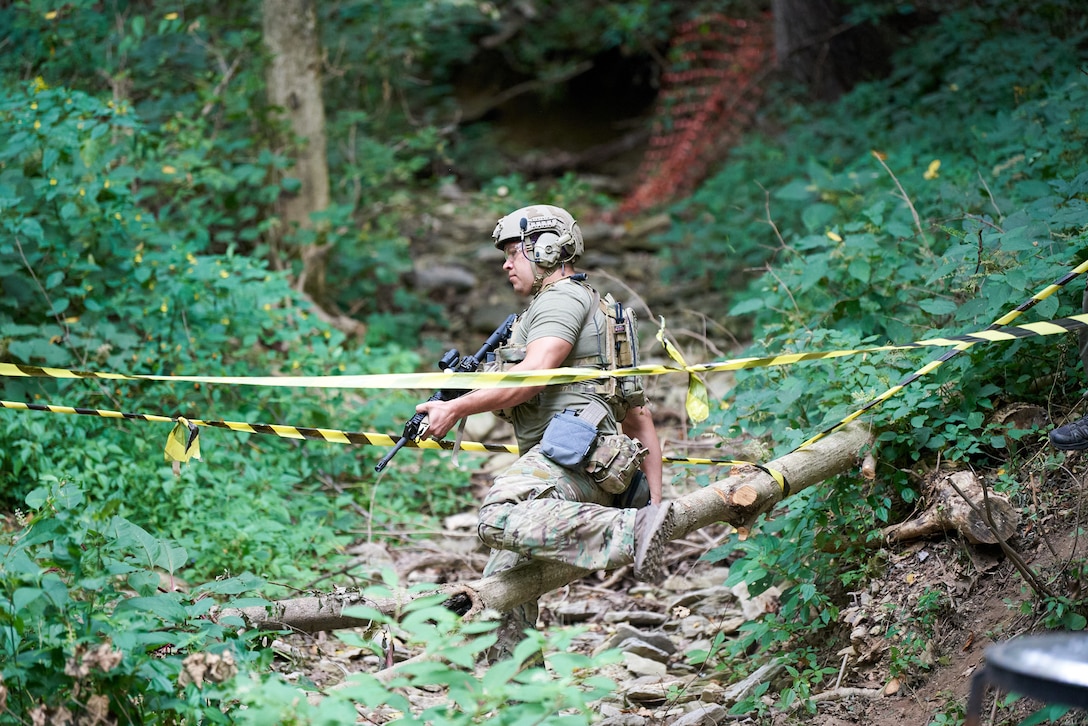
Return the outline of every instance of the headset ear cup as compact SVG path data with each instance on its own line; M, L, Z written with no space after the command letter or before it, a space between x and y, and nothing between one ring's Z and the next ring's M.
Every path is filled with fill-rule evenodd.
M533 244L533 259L537 264L547 268L555 266L559 262L561 251L562 238L553 232L542 232Z

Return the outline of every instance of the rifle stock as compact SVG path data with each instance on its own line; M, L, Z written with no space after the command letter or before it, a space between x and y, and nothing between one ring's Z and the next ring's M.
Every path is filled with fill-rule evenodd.
M460 357L457 349L451 349L444 354L438 363L439 369L447 372L464 373L475 372L491 353L509 339L516 316L512 314L492 333L478 351L470 356ZM375 472L381 472L395 455L410 441L417 441L426 431L426 414L417 412L406 423L400 438L394 446L375 466ZM469 389L438 389L427 401L448 401L464 395Z

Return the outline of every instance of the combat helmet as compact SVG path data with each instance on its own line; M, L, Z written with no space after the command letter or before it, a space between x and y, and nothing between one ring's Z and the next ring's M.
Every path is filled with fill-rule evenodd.
M522 242L525 255L541 269L553 269L562 264L576 262L584 252L584 243L581 230L572 215L564 209L551 205L531 205L516 210L499 219L493 232L494 244L501 251L507 243L516 240Z

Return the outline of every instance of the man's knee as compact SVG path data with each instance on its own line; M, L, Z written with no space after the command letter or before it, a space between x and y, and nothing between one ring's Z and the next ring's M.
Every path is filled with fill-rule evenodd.
M478 521L478 537L486 545L494 549L505 549L503 545L503 536L510 510L514 506L507 502L481 506Z

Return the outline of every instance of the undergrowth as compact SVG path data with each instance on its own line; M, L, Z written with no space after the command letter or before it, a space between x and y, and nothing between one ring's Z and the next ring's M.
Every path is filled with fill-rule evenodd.
M862 85L833 106L778 107L788 134L751 137L735 151L723 170L672 211L677 223L663 238L677 262L671 273L679 284L705 286L731 300L730 314L748 319L754 340L743 356L861 349L982 331L998 322L1015 325L1080 313L1083 278L1049 289L1088 257L1088 173L1081 154L1088 138L1085 17L1066 3L1059 15L1032 12L1008 1L986 9L967 7L945 13L891 64L897 70L885 81ZM1029 472L1016 450L1039 439L1040 428L1010 431L995 414L1010 402L1035 404L1057 421L1086 385L1073 335L972 345L936 368L921 369L949 349L922 347L737 372L735 386L704 426L724 438L759 437L771 448L768 458L786 453L865 408L860 421L874 431L875 481L849 474L783 501L743 542L733 538L707 555L730 565L729 585L744 582L754 595L774 585L783 588L780 610L744 627L738 637L719 643L720 668L742 676L751 666L741 656L754 650L787 666L790 685L769 701L758 694L736 705L735 714L801 703L827 678L827 662L849 640L838 614L882 570L880 530L910 515L920 496L918 472L937 466L978 468L997 490L1014 494ZM924 671L924 651L942 602L929 595L915 602L889 637L889 674ZM1033 594L1021 606L1042 616L1044 627L1083 629L1084 599ZM695 267L684 262L694 254L706 262Z

